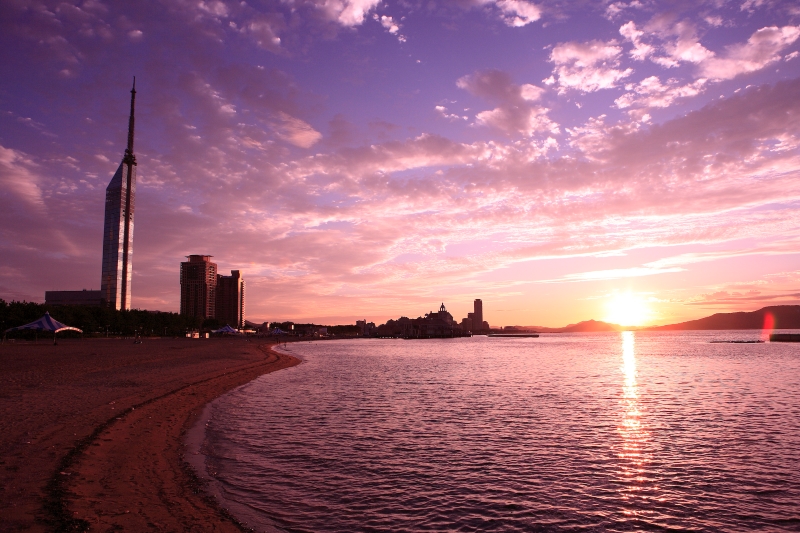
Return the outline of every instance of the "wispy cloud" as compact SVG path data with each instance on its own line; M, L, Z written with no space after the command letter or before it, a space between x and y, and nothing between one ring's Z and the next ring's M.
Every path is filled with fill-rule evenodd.
M568 274L561 277L549 280L544 280L541 282L548 283L575 282L609 280L614 280L637 277L649 276L683 271L685 269L675 267L667 268L632 267L630 268L602 270Z
M4 191L0 197L6 197L4 203L4 209L8 214L18 209L14 204L19 201L36 211L43 212L45 208L42 190L38 183L40 180L34 170L36 165L28 156L18 151L0 146L0 187Z

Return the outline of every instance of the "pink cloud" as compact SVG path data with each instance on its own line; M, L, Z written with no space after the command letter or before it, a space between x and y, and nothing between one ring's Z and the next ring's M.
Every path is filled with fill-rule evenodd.
M280 112L277 117L278 121L274 127L278 136L296 146L304 148L309 148L318 142L323 136L307 123L302 120L282 112Z
M746 43L733 45L727 48L722 56L704 57L700 64L701 75L717 80L731 79L739 75L759 70L772 63L781 59L780 52L793 43L800 37L800 27L794 26L785 26L780 28L775 26L760 29L753 33Z
M276 51L280 50L281 41L280 32L284 26L282 18L275 16L259 15L247 22L245 27L251 36L254 38L257 45L267 50Z
M6 197L6 201L3 201L5 211L10 213L18 210L14 205L17 201L21 201L30 208L38 212L43 212L45 207L42 190L38 183L40 179L34 171L35 163L26 155L18 151L0 146L0 187L4 191L0 197Z
M482 7L494 6L498 11L494 11L507 26L517 28L526 26L541 19L543 11L542 5L526 0L447 0L442 4L447 5L453 5L466 10Z
M476 116L476 122L480 125L490 126L508 134L521 134L529 137L538 132L544 131L556 134L559 130L559 126L547 116L549 109L532 104L541 98L545 90L530 84L515 85L507 73L496 70L486 70L462 77L457 82L457 86L499 105L495 109L479 112Z
M681 302L687 305L706 309L723 310L742 310L749 311L756 307L778 305L797 305L800 300L800 293L796 290L800 277L800 271L785 271L766 275L757 279L742 282L718 284L703 288L700 292L686 296Z
M541 19L541 9L536 5L525 0L498 0L496 4L503 14L503 19L506 24L513 27L521 27Z
M678 79L669 79L664 85L657 76L651 76L636 84L631 84L625 88L631 91L616 99L615 104L621 109L634 107L652 108L669 107L676 100L682 98L689 98L704 92L708 79L702 78L684 85L679 85Z
M639 0L633 0L627 3L621 1L613 2L609 2L605 10L605 16L610 20L615 19L628 9L641 9L646 6Z
M396 36L399 42L406 42L407 39L405 35L400 34L401 25L400 22L393 17L388 15L379 15L377 13L373 14L373 19L381 24L381 25L389 34Z
M641 37L646 33L643 31L638 29L633 21L629 21L629 22L620 27L619 31L621 35L634 44L634 49L629 52L629 54L632 58L640 61L645 59L654 52L654 47L643 42L642 43Z
M631 57L640 60L648 57L654 62L666 68L673 68L683 63L692 63L698 66L698 72L701 77L716 81L731 79L739 75L757 71L781 59L781 52L800 37L800 26L773 26L761 28L752 34L746 42L729 45L720 54L710 50L700 42L695 24L687 19L673 24L673 16L662 15L656 17L641 30L631 21L620 27L620 34L633 44L634 48L630 53ZM662 41L654 45L653 41ZM645 43L645 38L652 42Z
M619 66L619 60L622 50L615 41L605 42L595 40L587 43L568 42L555 46L551 52L550 59L555 65L552 78L545 83L558 83L562 92L568 89L575 89L585 92L591 92L615 87L617 82L627 77L634 71L630 68L622 70Z
M361 25L369 12L379 4L381 0L321 0L315 3L318 8L331 20L337 22L343 26L350 27Z
M200 0L196 5L198 10L208 14L213 17L220 18L226 18L229 14L229 10L226 4L219 0Z

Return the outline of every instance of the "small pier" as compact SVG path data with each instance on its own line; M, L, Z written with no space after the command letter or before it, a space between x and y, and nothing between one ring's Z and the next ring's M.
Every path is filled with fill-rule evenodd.
M800 334L796 333L774 333L770 335L770 342L800 342Z

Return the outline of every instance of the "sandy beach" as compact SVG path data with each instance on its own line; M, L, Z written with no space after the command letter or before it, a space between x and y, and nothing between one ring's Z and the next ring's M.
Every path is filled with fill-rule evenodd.
M141 345L122 339L60 340L59 345L23 343L0 345L0 527L0 531L78 531L90 528L94 531L241 531L238 525L208 497L184 458L184 434L199 417L205 405L216 397L263 374L298 364L298 359L269 350L269 345L237 339L145 339Z

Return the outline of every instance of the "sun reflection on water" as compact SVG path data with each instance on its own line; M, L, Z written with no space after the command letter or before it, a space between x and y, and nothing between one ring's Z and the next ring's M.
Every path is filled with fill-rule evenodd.
M640 402L640 393L637 381L637 371L635 351L635 332L625 331L622 335L622 354L623 392L621 401L622 405L622 417L618 430L622 438L622 444L617 456L622 460L620 465L622 478L625 482L622 491L623 499L629 499L645 488L644 483L647 479L647 465L649 458L645 451L645 445L650 438L643 424Z

